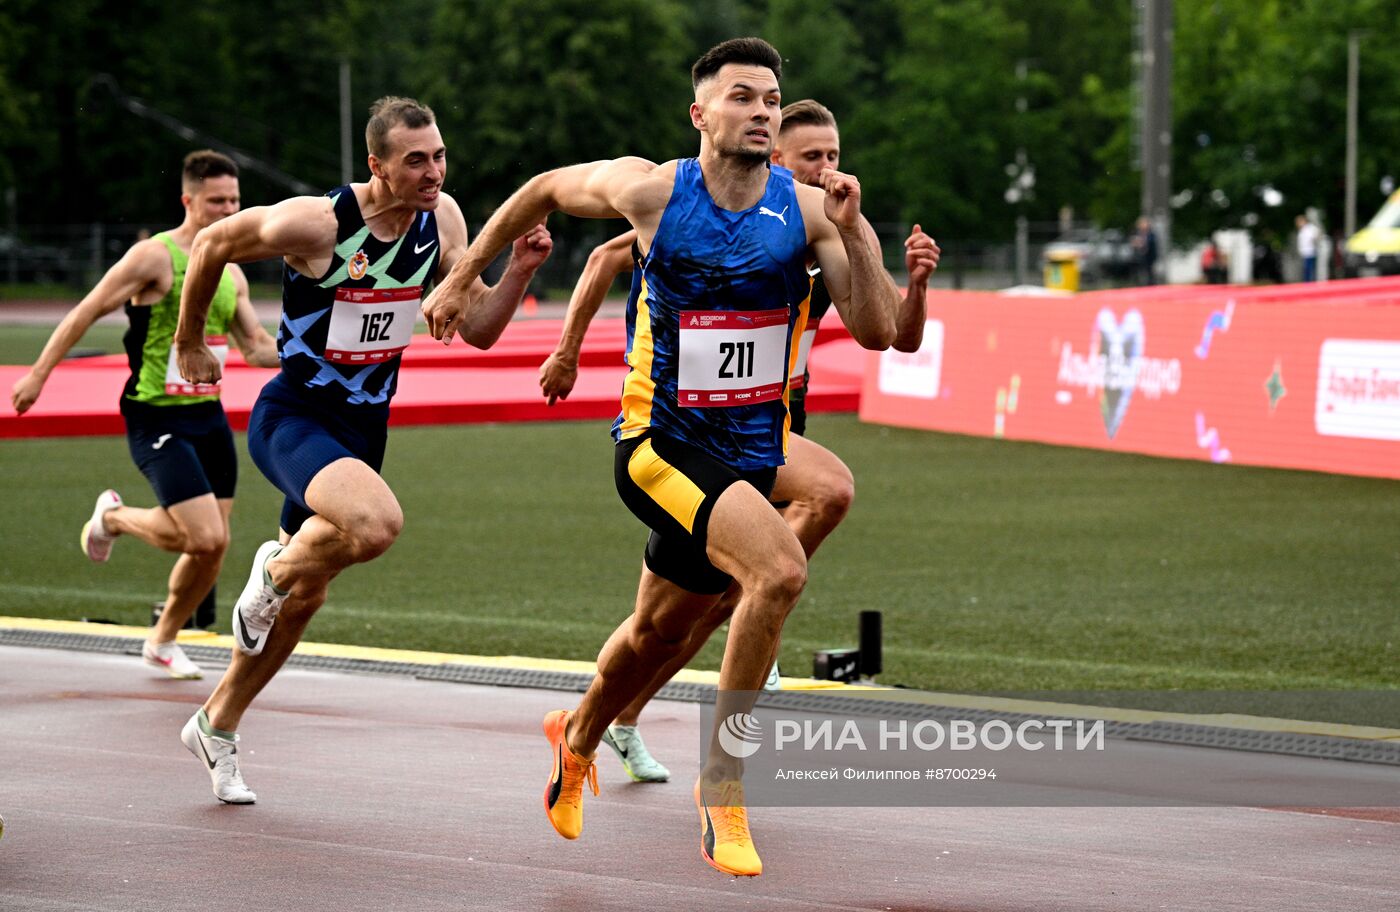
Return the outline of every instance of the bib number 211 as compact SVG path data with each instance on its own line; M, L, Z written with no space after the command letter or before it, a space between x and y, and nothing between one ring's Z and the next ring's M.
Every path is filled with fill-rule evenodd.
M719 353L723 358L718 375L721 379L742 379L752 376L754 368L754 341L745 342L721 342L719 346Z

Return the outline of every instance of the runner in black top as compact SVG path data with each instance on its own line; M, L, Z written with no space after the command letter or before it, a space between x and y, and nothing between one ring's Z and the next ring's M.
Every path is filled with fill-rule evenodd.
M234 732L249 704L283 664L323 600L330 581L348 566L381 555L398 536L403 520L398 501L378 472L383 457L389 402L394 392L401 352L408 346L424 285L447 274L467 247L467 229L459 206L442 191L447 155L431 110L411 99L389 97L375 102L366 131L371 181L339 188L326 197L299 197L233 217L197 235L185 286L176 341L180 374L194 383L218 379L218 366L202 339L206 312L223 264L281 256L284 260L284 314L278 339L283 371L266 386L250 418L249 445L256 464L285 495L281 540L262 544L234 613L235 655L221 683L181 734L186 747L207 763L217 797L226 802L250 803L255 799L238 772ZM494 290L477 281L467 291L471 299L490 296L494 318L454 326L469 343L485 347L502 333L533 274L549 253L551 242L542 224L515 242L511 264Z

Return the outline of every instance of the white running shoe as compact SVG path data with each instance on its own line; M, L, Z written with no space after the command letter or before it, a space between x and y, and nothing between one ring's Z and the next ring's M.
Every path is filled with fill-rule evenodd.
M203 677L201 669L187 657L178 644L174 641L154 645L148 640L143 644L142 655L143 660L147 665L165 670L172 678L187 680L197 680Z
M186 723L181 733L181 741L193 755L207 766L211 778L213 792L220 801L231 804L253 804L256 800L256 795L245 783L239 770L237 758L237 734L231 739L204 734L199 726L202 709Z
M601 739L616 752L630 778L638 782L665 782L669 780L669 770L657 761L649 752L644 743L636 726L609 725Z
M763 687L764 691L779 691L783 689L781 681L781 677L777 661L775 660Z
M95 562L106 562L109 558L112 546L116 535L106 529L104 519L107 512L123 505L121 498L114 490L108 489L98 496L91 518L83 525L80 537L80 545L89 559Z
M272 583L266 569L267 562L281 552L284 546L275 541L268 541L261 545L256 552L248 582L234 606L232 626L237 647L242 654L256 656L262 652L270 629L288 594L276 588Z

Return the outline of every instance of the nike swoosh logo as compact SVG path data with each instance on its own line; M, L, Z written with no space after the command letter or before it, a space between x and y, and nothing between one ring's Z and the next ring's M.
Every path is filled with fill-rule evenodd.
M714 858L715 840L714 828L707 806L701 804L704 812L705 824L703 838L703 845L708 858Z
M426 244L420 246L415 244L414 251L415 254L420 254L435 244L437 241L431 241Z
M256 649L259 643L259 639L250 639L247 633L246 627L242 623L234 624L240 640L247 649Z
M204 744L203 738L201 734L197 732L197 741L209 767L211 770L215 768L215 761L210 757Z
M161 449L166 442L173 436L168 433L160 436L156 442L152 445L152 449L157 450Z

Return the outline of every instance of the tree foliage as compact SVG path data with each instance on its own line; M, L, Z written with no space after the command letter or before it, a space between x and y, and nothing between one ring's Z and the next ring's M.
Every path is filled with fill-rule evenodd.
M353 74L354 174L366 177L361 132L365 109L381 93L417 95L435 107L449 147L449 188L477 222L531 174L571 162L629 154L665 159L693 153L697 140L686 116L689 64L713 42L744 32L768 36L785 56L785 97L818 97L841 119L846 166L862 178L872 218L922 222L944 239L1006 239L1017 213L1046 222L1066 205L1107 225L1126 226L1136 218L1141 177L1134 159L1134 5L1084 0L562 0L403 0L390 6L368 0L332 0L322 5L273 0L178 5L145 0L11 0L0 6L0 189L15 188L20 226L98 221L160 224L180 217L173 174L192 141L115 105L103 73L130 96L316 186L332 187L340 176L338 66L348 60ZM1382 178L1400 179L1400 108L1389 101L1400 94L1400 21L1394 0L1176 0L1174 60L1174 184L1178 238L1251 223L1284 231L1296 212L1315 205L1335 227L1342 218L1347 34L1363 29L1359 213L1363 219L1380 204ZM1004 196L1019 149L1036 172L1034 196L1010 206ZM274 201L288 191L251 175L243 187L248 204Z

